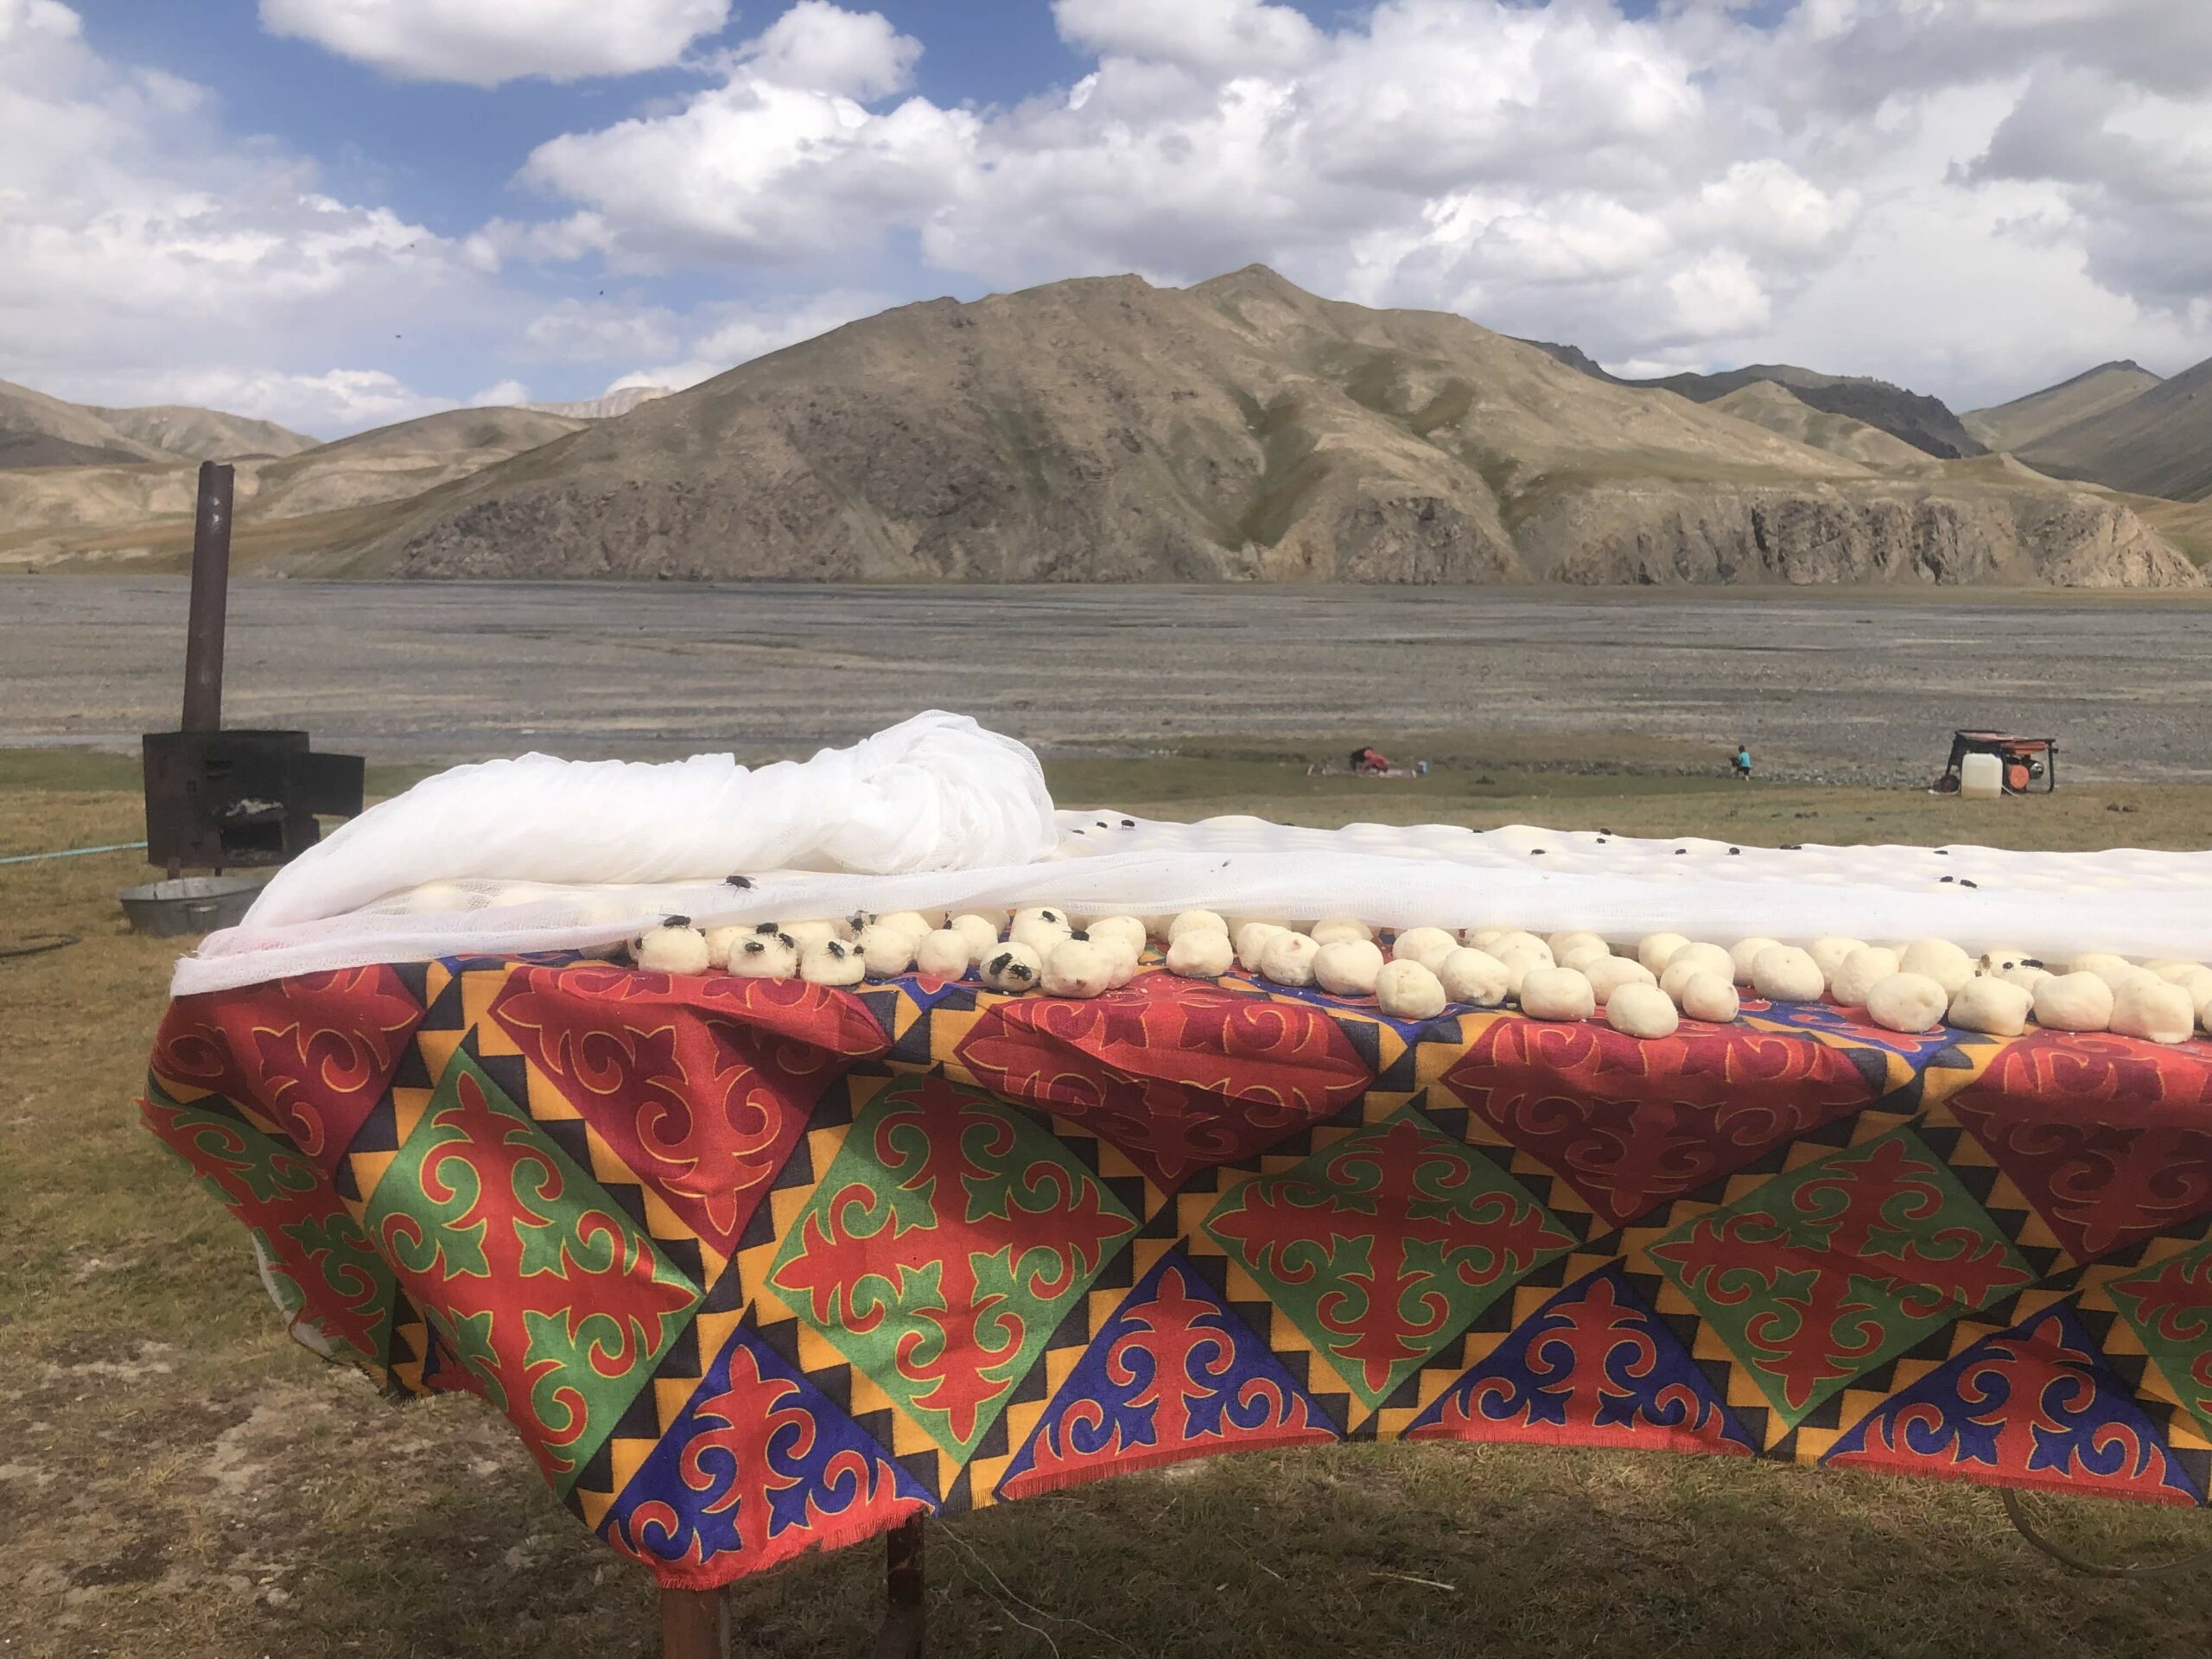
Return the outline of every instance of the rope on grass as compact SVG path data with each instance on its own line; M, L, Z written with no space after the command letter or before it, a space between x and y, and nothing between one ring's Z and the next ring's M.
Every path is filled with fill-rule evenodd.
M2001 1487L1999 1494L2010 1522L2026 1542L2070 1570L2087 1575L2107 1579L2127 1580L2160 1576L2212 1563L2212 1548L2168 1561L2136 1566L2113 1565L2090 1561L2055 1543L2034 1526L2015 1490Z
M81 943L81 937L73 933L34 933L16 943L0 945L0 959L31 957L64 949Z
M39 853L0 856L0 865L10 865L54 859L146 849L148 842L140 841L132 842L64 849Z

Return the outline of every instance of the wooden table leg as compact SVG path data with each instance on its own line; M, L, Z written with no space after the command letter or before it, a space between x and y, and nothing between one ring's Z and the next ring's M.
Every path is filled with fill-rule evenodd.
M660 1604L663 1659L728 1659L728 1651L722 1592L717 1591L690 1591L665 1588L660 1591Z
M925 1579L923 1517L919 1513L887 1535L886 1615L878 1632L874 1659L923 1659L925 1646L924 1587Z

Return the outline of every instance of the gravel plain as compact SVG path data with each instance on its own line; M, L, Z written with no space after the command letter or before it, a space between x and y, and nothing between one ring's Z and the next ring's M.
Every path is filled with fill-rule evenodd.
M1752 748L1770 773L1836 782L1923 783L1941 763L1952 728L1986 726L2061 737L2066 773L2112 781L2212 781L2212 607L2186 600L1971 595L1628 594L1471 588L864 588L548 583L341 583L240 580L231 595L226 723L306 727L322 747L388 761L449 760L538 748L577 756L842 743L927 706L954 709L1053 752L1145 753L1231 735L1333 753L1372 734L1416 731L1559 741L1561 760L1649 739ZM181 578L43 578L11 580L0 593L0 744L122 747L177 721L188 602Z

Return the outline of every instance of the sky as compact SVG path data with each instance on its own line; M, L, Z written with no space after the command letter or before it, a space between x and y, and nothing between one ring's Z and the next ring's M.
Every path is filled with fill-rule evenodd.
M0 0L0 378L96 404L188 402L259 416L325 437L462 404L588 397L625 385L685 385L888 305L1126 270L1177 286L1258 261L1330 297L1455 311L1501 332L1572 342L1629 375L1781 361L1893 379L1966 409L2024 393L2116 357L2169 374L2212 355L2212 0L1391 0L1347 5L1244 0Z

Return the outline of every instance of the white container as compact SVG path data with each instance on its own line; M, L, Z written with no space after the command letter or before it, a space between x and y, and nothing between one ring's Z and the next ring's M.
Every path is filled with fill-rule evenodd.
M1998 799L2003 794L2003 768L2000 758L1993 753L1968 753L1961 759L1960 779L1961 797L1969 799Z

